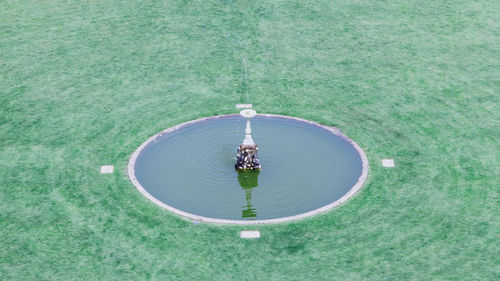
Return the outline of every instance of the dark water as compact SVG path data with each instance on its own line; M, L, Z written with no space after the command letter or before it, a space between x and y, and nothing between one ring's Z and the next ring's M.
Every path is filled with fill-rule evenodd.
M135 174L137 179L148 192L159 200L177 209L197 215L214 218L246 220L285 217L299 214L313 210L333 202L349 191L361 175L362 161L357 151L345 140L320 127L298 121L276 117L268 117L258 116L252 119L252 137L259 147L259 156L262 167L261 171L242 173L234 170L236 151L244 137L245 119L237 115L223 118L213 119L186 126L158 138L145 147L137 159L135 166Z

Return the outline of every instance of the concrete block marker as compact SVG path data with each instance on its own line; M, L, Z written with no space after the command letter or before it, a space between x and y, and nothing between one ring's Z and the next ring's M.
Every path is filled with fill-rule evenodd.
M102 167L101 165L100 173L103 174L109 174L114 172L114 166L112 165L103 165Z
M237 109L252 108L252 104L237 104L236 107Z
M247 239L261 238L260 237L260 232L258 231L241 231L240 234L240 238Z
M385 167L391 167L389 168L395 167L395 164L393 159L382 159L382 166Z

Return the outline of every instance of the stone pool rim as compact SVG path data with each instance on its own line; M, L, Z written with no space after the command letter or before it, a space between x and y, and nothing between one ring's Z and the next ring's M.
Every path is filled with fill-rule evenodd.
M329 204L307 212L291 216L270 219L256 220L243 220L223 219L206 217L186 212L173 207L159 200L150 194L140 183L135 176L135 164L138 157L144 148L158 137L172 132L186 126L205 121L210 120L229 117L236 117L241 116L238 114L226 114L201 118L185 122L180 124L166 129L150 137L137 148L130 158L128 166L128 174L129 178L142 195L157 205L185 218L195 221L220 224L248 225L261 224L281 223L306 218L318 214L326 212L339 205L345 202L360 191L367 179L369 167L368 161L366 155L359 145L336 128L323 125L316 122L300 118L282 115L270 114L256 114L261 117L282 118L302 122L325 129L333 134L341 137L355 148L361 158L362 164L362 169L361 174L357 181L348 192L338 199Z

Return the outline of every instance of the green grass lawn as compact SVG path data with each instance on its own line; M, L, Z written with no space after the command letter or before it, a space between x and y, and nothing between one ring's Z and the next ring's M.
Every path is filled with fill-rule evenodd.
M356 1L350 0L286 1L106 1L4 1L0 1L0 280L387 280L500 280L500 199L499 195L500 129L500 2L491 0ZM291 223L248 227L205 224L196 225L153 204L140 194L128 179L126 169L130 155L147 138L164 129L192 119L236 112L235 103L252 103L257 112L290 115L337 127L363 147L370 163L369 179L359 194L331 212ZM243 241L237 234L242 230L261 230L261 239ZM394 158L397 166L391 170L381 166L381 158ZM108 164L115 165L115 174L100 175L99 167ZM243 58L248 68L248 97L242 73Z

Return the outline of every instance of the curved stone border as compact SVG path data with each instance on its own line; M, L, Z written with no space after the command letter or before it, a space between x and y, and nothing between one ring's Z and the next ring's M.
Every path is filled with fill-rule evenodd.
M333 202L320 208L304 213L292 216L271 219L259 220L235 220L221 219L205 217L185 212L168 205L160 201L147 192L135 177L135 163L139 155L144 148L158 137L188 125L208 120L240 115L236 114L228 114L203 118L190 121L181 124L167 129L154 135L144 142L131 156L128 166L128 174L130 179L135 186L143 195L156 204L166 209L179 215L193 220L212 223L245 225L279 223L305 218L314 215L325 212L343 203L353 196L361 189L367 178L369 166L367 158L364 152L358 144L335 128L322 125L315 122L299 118L281 115L267 114L257 114L261 116L268 117L290 119L307 123L311 125L317 126L327 130L332 133L341 137L350 143L358 152L362 161L362 173L353 187L345 194L340 198Z

